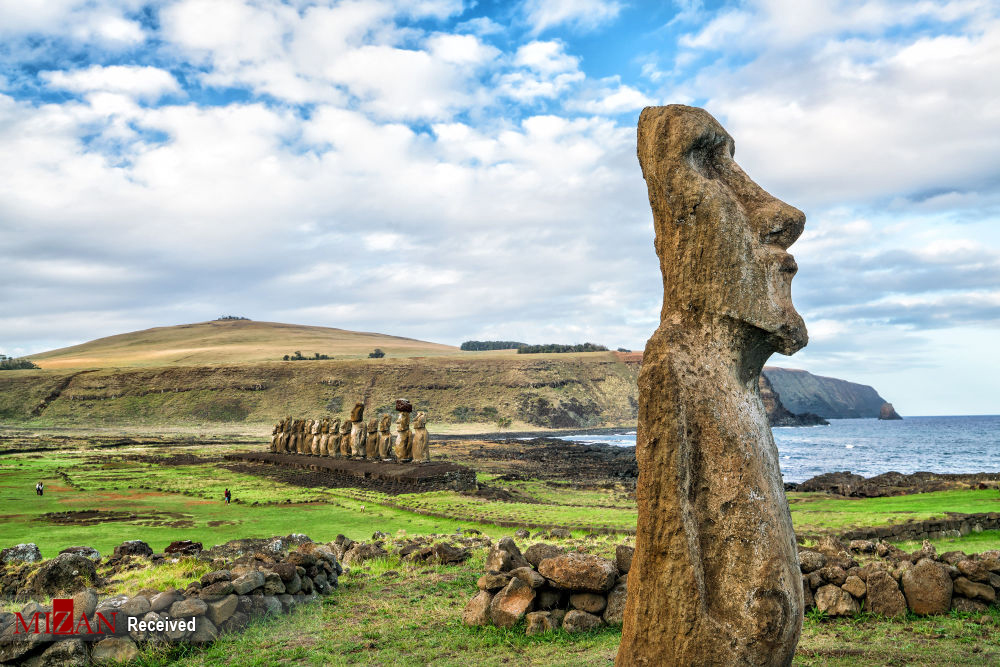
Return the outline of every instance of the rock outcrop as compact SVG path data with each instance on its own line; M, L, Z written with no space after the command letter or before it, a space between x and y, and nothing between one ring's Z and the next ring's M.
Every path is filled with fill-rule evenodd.
M636 494L639 518L617 665L702 664L788 665L801 632L803 595L793 530L779 470L777 453L757 384L764 363L773 352L792 354L807 343L806 327L791 303L791 280L798 267L786 250L802 232L805 215L759 188L733 160L734 141L712 116L700 109L675 105L643 109L638 125L638 153L652 208L664 293L660 325L647 344L639 377L639 415L636 452L639 470Z
M765 373L761 373L758 379L760 393L770 426L787 427L829 425L828 421L819 416L812 413L794 414L784 406L778 393L768 379Z
M881 420L902 420L902 417L895 411L893 406L891 403L885 402L880 408L878 419Z
M763 373L781 396L784 406L793 413L813 413L827 419L842 418L877 418L885 401L873 387L840 379L815 375L803 370L768 366L763 369Z

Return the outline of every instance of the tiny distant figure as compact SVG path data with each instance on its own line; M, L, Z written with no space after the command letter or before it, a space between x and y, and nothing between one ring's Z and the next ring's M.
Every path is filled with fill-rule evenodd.
M41 496L43 495L44 491L44 486L43 482L39 481L36 485L36 495Z
M224 500L226 504L230 504L231 498L231 492L227 487L224 492Z

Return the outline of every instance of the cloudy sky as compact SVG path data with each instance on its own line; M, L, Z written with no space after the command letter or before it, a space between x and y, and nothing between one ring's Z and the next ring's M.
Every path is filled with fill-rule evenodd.
M765 188L808 213L807 231L793 249L800 267L793 294L811 332L809 348L773 362L874 385L903 415L1000 413L1000 5L990 0L751 0L728 3L619 0L162 0L0 0L0 352L18 356L131 330L238 315L259 319L376 331L455 344L467 339L503 338L536 343L588 341L640 350L657 323L661 292L645 189L635 156L635 123L644 105L682 103L706 107L736 139L736 160Z

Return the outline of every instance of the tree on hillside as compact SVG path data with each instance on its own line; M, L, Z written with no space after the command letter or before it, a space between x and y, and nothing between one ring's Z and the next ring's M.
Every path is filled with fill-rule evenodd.
M39 367L31 361L26 359L10 357L6 355L0 354L0 370L11 370L34 369L38 369Z
M370 358L381 358L385 357L385 353L381 349L377 348L367 356Z
M495 350L516 349L525 346L524 343L513 341L499 341L495 340L481 341L470 340L462 343L460 349L464 351L476 351Z

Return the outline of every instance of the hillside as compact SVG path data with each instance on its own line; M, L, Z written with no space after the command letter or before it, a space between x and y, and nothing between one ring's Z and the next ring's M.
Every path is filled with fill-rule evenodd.
M828 419L849 418L878 418L882 405L886 402L873 387L839 379L815 375L803 370L772 367L764 367L764 373L775 389L780 395L781 401L788 410L794 413L812 413Z
M334 357L365 357L377 347L392 356L438 355L458 352L456 347L383 334L351 331L333 328L243 320L224 320L155 328L97 339L86 343L33 355L28 357L43 369L53 369L166 366L175 365L238 364L281 360L284 355L300 351L305 357L318 353Z

